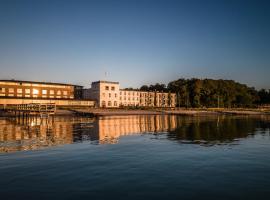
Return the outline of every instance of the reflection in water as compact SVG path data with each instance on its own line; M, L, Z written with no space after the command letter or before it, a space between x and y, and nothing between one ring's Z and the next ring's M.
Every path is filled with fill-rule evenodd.
M76 120L66 120L66 118L62 118L58 117L54 119L53 118L45 119L30 117L31 118L24 119L20 118L0 119L0 151L3 152L40 149L40 148L58 145L67 144L73 143L73 127L72 127ZM81 121L77 119L76 122L78 123Z
M258 128L262 132L269 132L270 125L268 117L253 118L247 117L230 117L226 116L206 117L184 117L169 115L148 115L144 116L140 115L138 116L124 116L102 117L97 119L91 118L65 117L58 117L46 119L34 118L23 119L17 118L0 118L0 152L7 152L39 149L52 146L67 144L89 140L96 144L110 144L117 143L120 137L122 136L146 133L165 136L169 140L174 140L183 143L191 143L207 145L230 143L240 138L244 138L253 135Z
M217 117L205 118L196 117L198 118L191 117L181 118L177 118L177 128L168 135L168 139L174 140L178 141L182 143L192 143L197 144L197 143L206 145L223 144L230 143L238 140L241 138L245 138L249 136L252 136L259 130L261 134L269 134L270 122L270 118L267 116L258 117L228 116L215 116Z

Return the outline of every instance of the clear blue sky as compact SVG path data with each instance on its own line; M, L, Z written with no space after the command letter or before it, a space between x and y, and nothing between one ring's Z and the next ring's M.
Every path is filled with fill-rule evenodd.
M157 82L168 83L168 81L180 78L215 78L232 79L259 88L270 88L270 5L269 1L259 1L215 0L211 1L203 0L171 1L167 0L161 1L156 0L134 1L129 0L123 1L112 0L82 1L57 0L47 1L0 0L0 79L15 79L64 82L89 86L92 81L103 79L119 81L122 87L138 87L144 84L153 84Z

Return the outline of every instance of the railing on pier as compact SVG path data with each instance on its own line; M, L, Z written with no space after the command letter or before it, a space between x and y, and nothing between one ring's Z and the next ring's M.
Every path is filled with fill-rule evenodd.
M21 113L24 114L31 115L29 114L34 114L47 115L55 114L56 110L56 105L54 104L44 104L32 103L30 104L25 104L11 105L7 107L6 108L5 110L17 113L20 115Z

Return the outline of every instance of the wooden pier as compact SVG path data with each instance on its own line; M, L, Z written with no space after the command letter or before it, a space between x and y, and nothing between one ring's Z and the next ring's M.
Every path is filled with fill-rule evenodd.
M41 118L45 117L49 117L50 115L54 115L56 111L56 105L54 104L46 104L32 103L30 104L26 104L10 105L4 109L6 111L12 113L16 116L28 117L29 116L40 116Z

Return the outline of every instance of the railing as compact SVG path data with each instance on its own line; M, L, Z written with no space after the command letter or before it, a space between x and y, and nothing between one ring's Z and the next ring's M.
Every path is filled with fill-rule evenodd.
M12 105L7 107L6 110L17 112L29 113L46 114L54 114L56 110L56 105L54 104L44 104L32 103L30 104L24 104Z

